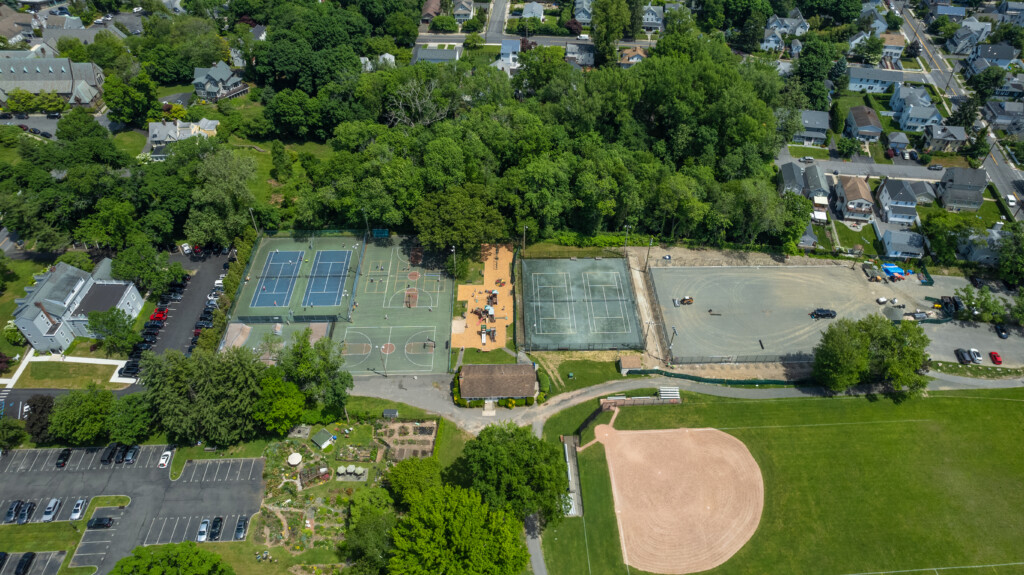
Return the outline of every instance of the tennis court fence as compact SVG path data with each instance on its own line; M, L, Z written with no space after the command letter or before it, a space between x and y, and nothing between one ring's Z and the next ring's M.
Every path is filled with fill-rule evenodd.
M249 324L267 324L291 322L292 323L304 323L333 322L341 321L344 318L339 314L322 315L302 314L296 314L292 315L284 314L285 315L263 316L236 316L233 321Z
M346 320L351 322L354 308L356 301L357 290L361 273L361 267L365 256L367 241L367 235L364 231L362 239L361 248L358 255L358 261L355 273L355 277L350 295L350 302Z

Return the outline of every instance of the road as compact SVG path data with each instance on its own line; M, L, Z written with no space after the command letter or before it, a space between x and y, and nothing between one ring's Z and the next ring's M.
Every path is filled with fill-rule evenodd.
M486 43L491 44L499 44L506 39L513 39L513 36L505 34L504 28L509 9L509 0L494 0L487 18L487 28L484 37Z
M815 160L814 164L820 166L828 174L834 174L854 176L888 177L904 179L935 181L940 180L944 171L931 170L917 164L876 164L866 156L864 161ZM797 160L789 152L788 146L783 146L775 160L777 166Z

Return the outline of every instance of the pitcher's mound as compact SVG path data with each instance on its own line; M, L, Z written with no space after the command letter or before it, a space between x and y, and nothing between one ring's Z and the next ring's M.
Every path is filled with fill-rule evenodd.
M683 429L640 431L618 431L606 424L595 427L596 438L605 446L624 561L629 565L650 572L676 575L704 571L724 563L748 541L757 528L763 508L764 488L759 467L743 443L731 435L712 429Z

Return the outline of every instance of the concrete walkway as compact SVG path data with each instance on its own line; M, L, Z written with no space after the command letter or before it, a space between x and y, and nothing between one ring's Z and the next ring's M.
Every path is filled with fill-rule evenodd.
M136 382L136 378L119 377L116 372L126 364L127 360L120 360L97 358L90 358L56 355L35 355L35 350L30 348L28 353L20 362L11 378L0 378L0 385L7 389L13 388L29 364L33 362L59 362L114 366L115 370L109 382L130 385Z

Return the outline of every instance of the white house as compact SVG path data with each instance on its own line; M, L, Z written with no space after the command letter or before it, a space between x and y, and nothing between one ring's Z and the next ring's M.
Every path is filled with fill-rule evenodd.
M199 122L193 123L176 120L172 122L150 122L146 150L150 151L153 160L165 160L167 156L166 145L194 137L216 137L219 121L203 118Z
M850 67L848 70L850 79L849 80L848 89L855 92L860 92L881 93L887 91L895 82L903 82L905 76L903 72L899 71L876 68Z
M665 8L662 6L654 6L650 3L643 9L642 16L642 27L645 31L650 32L660 31L664 29L664 12Z
M764 36L759 48L764 51L782 51L785 44L784 38L781 32L776 29L766 29L764 32Z
M932 104L929 94L925 88L908 86L902 83L897 83L890 101L890 107L896 114L896 118L902 130L907 131L922 132L927 126L941 124L942 117L937 108Z
M773 15L769 18L766 26L766 30L778 30L783 34L801 36L807 33L809 29L809 24L802 16L800 10L794 8L786 18Z
M887 33L880 36L883 41L883 48L882 57L898 61L901 57L906 45L906 40L901 34L897 33L891 34Z
M887 222L904 224L909 226L914 223L917 217L916 209L917 198L909 183L904 180L895 180L890 178L886 180L878 190L878 200L884 218Z
M576 0L574 7L574 18L583 25L591 25L593 15L592 4L592 0Z

